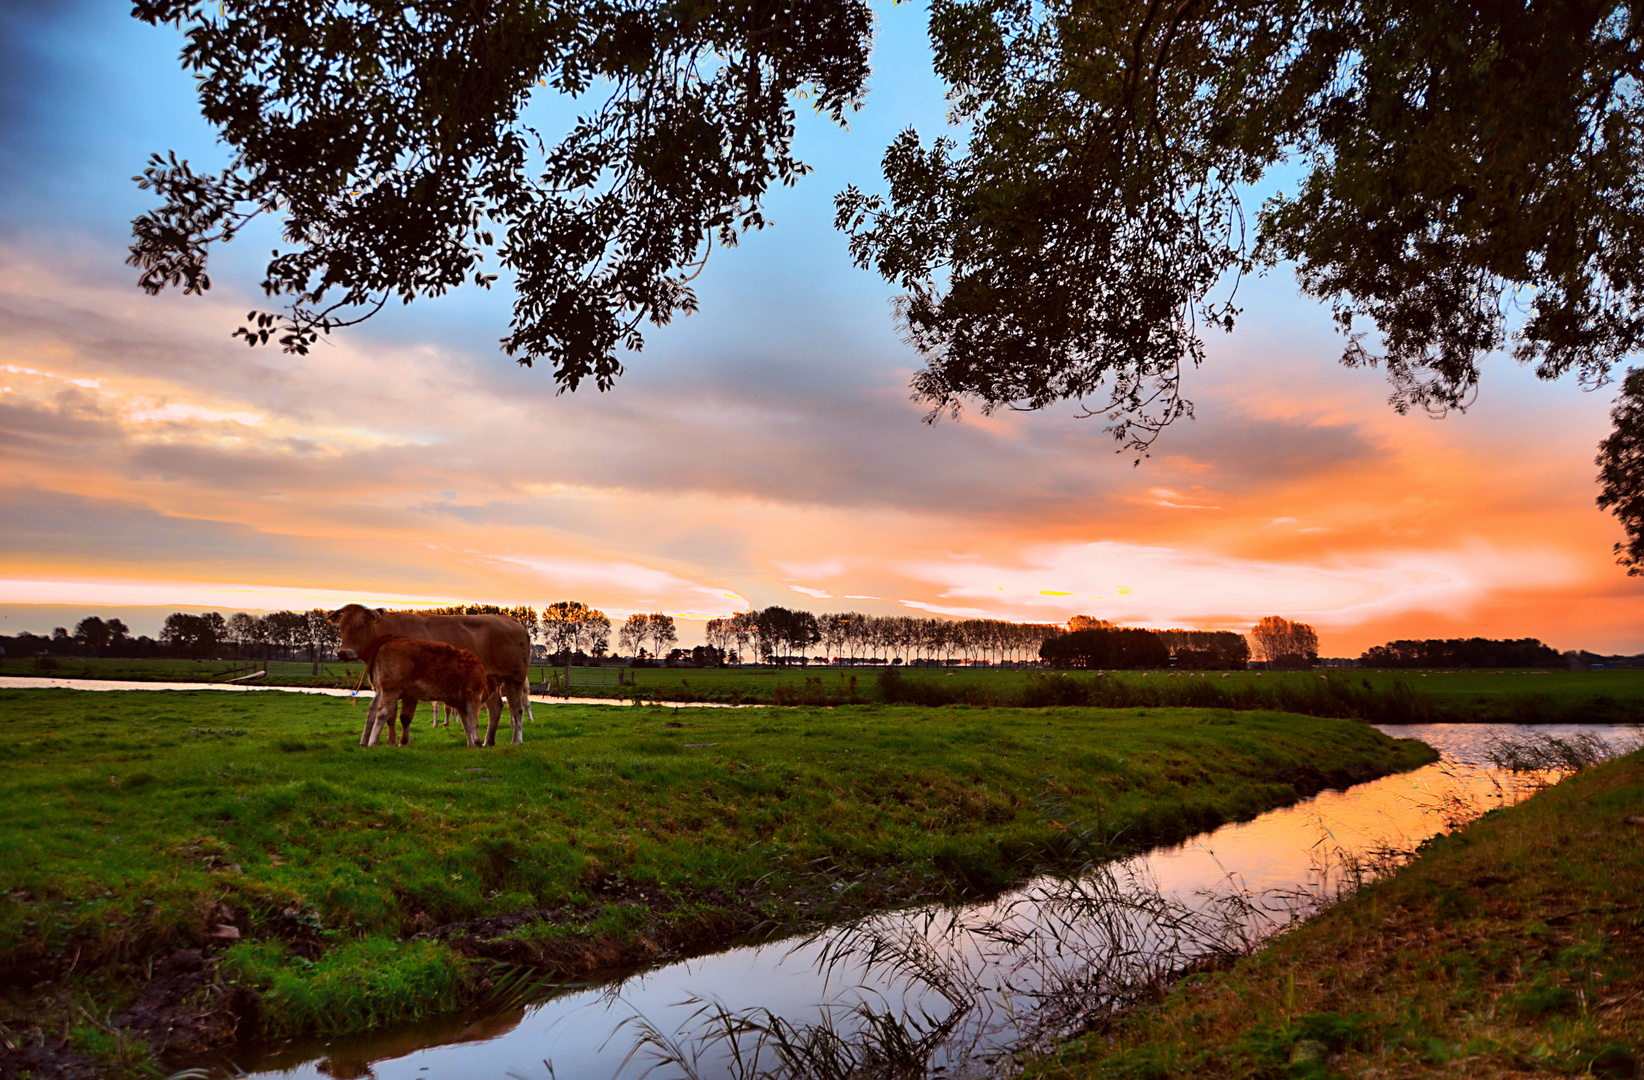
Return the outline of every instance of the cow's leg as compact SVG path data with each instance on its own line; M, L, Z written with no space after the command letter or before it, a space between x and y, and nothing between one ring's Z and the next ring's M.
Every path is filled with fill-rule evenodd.
M377 746L382 727L386 724L389 730L389 737L392 742L394 718L399 701L399 693L395 691L380 691L374 721L371 725L367 746Z
M366 746L371 745L370 740L374 721L378 707L384 697L379 689L369 703L364 726L360 738L360 746Z
M521 685L520 694L524 706L525 718L527 722L534 722L534 717L531 710L530 685L529 679L529 672Z
M478 721L479 713L483 700L482 696L474 695L463 702L458 712L460 720L466 736L466 745L471 748L479 745L478 728ZM447 702L447 717L454 708L451 704Z
M502 695L500 689L488 697L485 702L489 715L488 729L483 745L487 747L495 746L495 739L502 707Z
M401 701L399 712L401 733L398 745L405 746L409 745L410 730L419 702L415 697L404 697ZM392 720L389 721L389 736L392 744L394 734Z
M513 729L513 745L523 744L523 716L529 701L529 694L522 689L527 684L519 683L509 683L506 688L511 720Z

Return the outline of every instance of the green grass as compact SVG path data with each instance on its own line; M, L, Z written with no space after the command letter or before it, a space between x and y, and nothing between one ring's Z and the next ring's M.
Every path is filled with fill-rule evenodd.
M1480 671L1351 672L1353 678L1369 677L1373 684L1384 685L1396 678L1404 680L1416 692L1434 702L1434 720L1529 722L1644 722L1644 670L1599 670L1593 671L1504 669Z
M1030 706L1058 702L1111 706L1268 708L1322 715L1355 716L1382 722L1572 722L1623 723L1644 721L1644 670L1542 671L1517 670L1454 672L1343 670L1295 672L1120 673L1100 676L1078 672L1050 674L1032 670L893 668L814 668L637 669L634 673L638 691L658 699L792 704L887 699L884 681L891 670L901 699L926 705L965 701L974 704ZM579 694L617 696L616 688L579 690Z
M223 682L264 669L263 661L205 659L58 657L46 668L39 667L35 658L0 658L0 676L38 677L143 682ZM251 685L354 687L360 679L362 664L333 661L321 662L319 676L313 676L313 665L306 661L273 661L267 664L268 674Z
M1126 846L1169 840L1293 800L1297 792L1279 776L1299 766L1384 772L1428 762L1431 751L1357 723L1257 712L879 707L743 710L539 706L525 746L468 751L449 731L417 727L410 749L357 747L364 707L349 700L273 693L0 691L9 740L0 749L0 967L13 979L0 1022L14 1029L44 1007L35 986L82 997L99 1016L128 997L157 959L206 942L213 905L226 905L244 936L228 952L222 972L260 990L265 1031L363 1027L462 999L471 973L446 946L407 939L434 926L534 909L547 917L478 936L466 953L571 974L908 901L1000 888L1063 856L1069 828L1097 827ZM368 966L381 977L348 979Z
M402 943L379 935L342 943L312 962L293 955L280 939L265 939L230 947L222 960L226 976L261 989L262 1036L273 1038L313 1032L327 1034L397 1022L402 1023L454 1011L464 1003L471 983L461 961L445 948L428 941Z
M1644 670L1344 671L1186 674L1165 671L1098 676L1081 673L1051 675L1038 671L977 668L793 667L750 666L715 669L628 668L636 687L578 687L577 696L627 700L637 692L647 700L747 704L810 705L887 701L880 675L894 669L902 698L912 703L1032 706L1057 702L1112 707L1212 707L1277 710L1395 722L1644 722ZM249 669L247 662L160 659L62 658L55 670L36 671L33 659L0 659L0 674L145 681L223 681ZM258 685L347 687L359 685L360 664L324 663L317 678L307 662L274 662ZM540 685L554 669L535 665L531 677Z
M1156 1006L1140 1008L1108 1031L1083 1036L1028 1069L1035 1080L1392 1076L1510 1077L1528 1074L1633 1077L1644 1073L1644 827L1644 773L1644 752L1570 778L1517 807L1494 811L1462 831L1429 843L1415 863L1347 899L1229 970L1186 979Z

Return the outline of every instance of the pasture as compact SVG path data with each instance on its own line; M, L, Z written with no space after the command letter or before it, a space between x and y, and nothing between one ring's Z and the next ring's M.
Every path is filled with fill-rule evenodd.
M496 960L567 977L919 899L993 890L1068 858L1071 835L1124 848L1168 840L1291 801L1328 773L1362 778L1426 763L1432 752L1354 722L1257 712L882 707L727 710L539 705L524 746L472 751L422 713L409 749L357 747L364 703L304 695L0 690L10 740L0 750L0 968L10 975L0 1003L0 1026L60 1024L86 1052L141 1058L111 1016L142 997L161 960L186 947L218 957L216 991L196 1003L204 1015L234 1008L233 985L257 992L261 1034L350 1029L451 1009L474 998Z
M737 667L718 669L636 669L636 689L647 698L784 704L895 700L920 704L964 703L1030 707L1052 704L1083 704L1116 707L1189 707L1264 708L1318 715L1355 716L1380 722L1644 722L1644 670L1556 670L1402 671L1343 669L1300 672L1119 672L1106 674L977 668L789 667ZM613 688L578 690L579 695L617 696ZM888 691L886 677L899 687Z
M1337 669L1303 672L1110 673L1067 672L1055 676L1047 693L1044 671L988 668L783 667L747 665L722 668L629 668L635 687L578 687L575 696L628 700L636 694L648 701L701 701L740 704L815 705L885 702L881 673L895 670L900 699L911 704L969 704L1025 707L1062 702L1122 707L1198 707L1263 708L1328 715L1354 715L1378 721L1527 722L1644 722L1644 670L1573 670L1509 669L1446 671ZM253 669L248 662L221 660L70 658L50 670L38 670L33 659L0 658L0 675L121 680L223 682ZM308 662L274 662L254 685L354 687L360 683L360 664L322 661L318 678ZM532 683L540 688L556 669L537 664L531 668ZM1087 701L1068 700L1066 686L1088 688ZM1330 698L1350 689L1355 699L1348 708Z

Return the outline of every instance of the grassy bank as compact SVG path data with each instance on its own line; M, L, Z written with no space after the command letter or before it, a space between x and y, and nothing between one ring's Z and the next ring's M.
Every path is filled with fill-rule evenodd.
M1198 708L1281 711L1383 722L1644 723L1644 670L1556 671L1519 669L1466 671L1181 672L1089 674L979 668L787 667L746 666L715 669L629 668L634 687L577 687L577 696L657 701L779 705L908 704L1009 707ZM64 658L52 670L36 670L33 659L0 659L0 675L152 681L224 682L251 669L244 662L170 659ZM317 677L308 663L274 662L254 685L354 687L361 681L359 664L323 663ZM532 679L541 684L555 668L532 667Z
M1619 1077L1644 1076L1644 754L1635 754L1573 778L1514 808L1493 812L1462 831L1429 843L1417 861L1381 883L1372 885L1228 971L1188 978L1156 1006L1137 1010L1110 1031L1088 1034L1028 1071L1037 1080L1092 1080L1096 1078L1517 1076L1525 1073Z
M137 1060L139 1037L179 1050L249 1034L352 1029L450 1007L484 993L490 963L504 961L566 976L922 898L998 888L1060 858L1068 819L1096 824L1128 846L1164 841L1288 802L1329 780L1363 778L1427 762L1431 751L1355 723L1255 712L849 708L721 711L561 706L540 710L523 746L472 752L447 731L418 728L408 750L355 746L364 708L350 700L293 695L0 690L10 740L0 750L0 970L7 974L0 1019L14 1045L35 1029L68 1033L71 1050Z

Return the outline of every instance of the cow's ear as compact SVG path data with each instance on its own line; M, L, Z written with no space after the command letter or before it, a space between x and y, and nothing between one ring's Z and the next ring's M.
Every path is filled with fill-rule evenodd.
M385 608L374 609L374 615L378 618L384 618L387 613Z
M344 609L337 609L326 614L326 618L328 622L334 625L340 623Z

